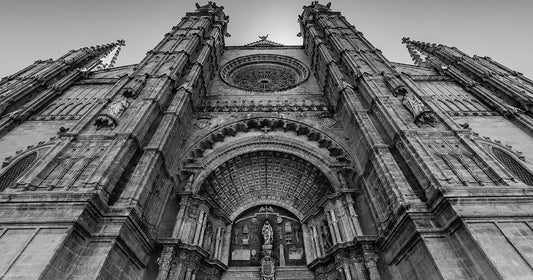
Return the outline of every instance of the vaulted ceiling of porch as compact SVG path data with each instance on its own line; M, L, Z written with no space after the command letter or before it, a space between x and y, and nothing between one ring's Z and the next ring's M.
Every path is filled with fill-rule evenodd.
M219 210L229 217L237 215L241 211L253 206L263 204L273 204L297 211L300 216L310 214L323 198L328 194L334 193L328 178L315 166L302 158L286 153L270 151L257 151L234 157L217 167L206 179L203 183L199 194L208 197L218 206Z

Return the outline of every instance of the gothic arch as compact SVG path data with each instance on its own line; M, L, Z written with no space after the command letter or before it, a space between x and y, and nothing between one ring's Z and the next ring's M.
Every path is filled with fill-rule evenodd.
M44 143L46 142L42 142L35 146L29 146L26 151L19 151L16 156L6 158L6 161L2 164L5 169L0 172L0 192L4 191L16 182L22 175L26 173L37 160L42 157L51 146L52 142Z
M503 145L500 141L494 141L488 138L478 138L477 140L488 153L508 172L516 178L526 184L526 185L533 186L533 173L531 170L531 165L526 163L524 156L519 153L512 150L510 146Z
M501 147L491 146L490 151L493 157L497 159L501 164L517 178L524 183L529 186L533 186L533 175L530 170L522 165L519 160L515 159L515 157L505 149L499 148Z
M27 171L28 168L36 161L37 157L37 152L35 151L24 156L19 159L13 164L7 168L5 172L4 171L0 177L0 191L3 191L11 185Z

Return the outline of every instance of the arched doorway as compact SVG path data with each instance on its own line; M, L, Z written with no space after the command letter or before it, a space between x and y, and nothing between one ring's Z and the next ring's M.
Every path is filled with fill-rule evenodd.
M308 264L325 255L327 250L336 244L352 240L359 228L358 223L349 194L343 194L337 177L331 175L337 173L327 165L307 156L305 159L285 151L270 150L264 149L240 153L236 153L215 165L204 167L202 175L190 176L184 192L179 195L182 199L173 234L174 240L180 240L178 252L189 251L182 257L184 262L189 263L194 260L193 264L181 265L173 265L169 273L173 275L185 274L196 279L234 279L239 277L249 279L259 279L263 257L268 256L272 257L277 277L294 275L286 279L313 279L313 274L308 268ZM266 244L262 230L267 221L272 230L272 243ZM216 272L204 270L197 267L215 267Z
M273 263L278 274L299 269L299 274L313 275L307 270L305 249L314 246L303 236L309 236L308 230L301 220L319 210L327 196L335 193L330 182L321 170L311 163L297 156L283 152L263 150L240 154L217 166L202 182L197 195L205 199L212 207L213 212L217 212L228 219L226 238L222 242L221 252L228 252L222 255L221 261L230 267L223 275L222 279L258 276L265 256L272 257ZM263 237L262 230L267 221L272 230L273 239L269 250L264 250L265 241Z

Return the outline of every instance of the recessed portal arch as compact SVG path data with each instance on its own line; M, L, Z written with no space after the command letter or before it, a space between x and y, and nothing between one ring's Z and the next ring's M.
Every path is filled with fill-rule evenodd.
M333 190L337 191L343 188L339 178L339 172L351 168L351 165L338 162L320 149L308 142L302 141L283 133L274 133L266 135L248 135L232 141L227 141L223 146L219 147L200 161L193 164L185 164L182 175L187 176L194 173L194 179L189 187L193 193L197 193L205 180L216 168L238 156L253 152L265 151L274 152L280 152L286 154L291 154L308 162L322 172L329 182Z
M198 193L201 196L209 198L215 206L231 220L243 211L253 205L266 204L278 205L285 208L293 210L300 218L313 212L314 208L319 205L320 200L335 192L330 182L323 172L310 162L292 154L273 151L256 151L236 156L216 167L203 181Z

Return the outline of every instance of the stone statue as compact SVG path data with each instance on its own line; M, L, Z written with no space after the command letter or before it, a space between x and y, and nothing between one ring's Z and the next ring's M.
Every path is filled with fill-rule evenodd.
M326 249L330 248L333 244L333 241L331 236L329 227L326 221L323 221L321 228L322 233L322 237L324 244L325 249Z
M273 237L273 230L268 220L266 220L265 223L262 228L262 233L264 241L264 245L272 245Z
M207 222L206 227L204 241L203 247L205 251L206 251L210 254L212 254L212 246L213 232L213 227L211 223L209 222Z

